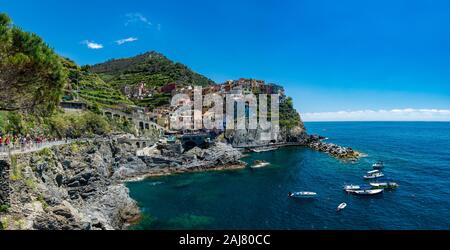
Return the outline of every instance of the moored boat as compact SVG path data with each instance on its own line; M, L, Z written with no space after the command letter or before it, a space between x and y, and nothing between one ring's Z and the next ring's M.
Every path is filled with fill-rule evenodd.
M365 190L359 190L353 191L350 193L357 195L366 196L370 196L379 194L383 193L384 189L369 189Z
M297 192L291 193L290 191L289 196L289 197L294 198L315 198L317 195L317 193L313 192Z
M375 179L380 178L386 176L381 172L377 172L377 173L365 175L363 178L368 180L371 179Z
M374 188L379 189L377 188L391 189L395 189L399 187L399 185L397 183L393 182L373 182L375 183L370 183L370 185Z
M345 185L343 189L348 192L348 191L357 190L361 189L361 186L359 185Z
M265 167L269 165L270 165L270 163L265 161L257 160L255 161L253 166L250 167L253 168L260 168Z
M376 163L372 165L374 169L383 169L384 167L384 163L383 161L380 161L376 162Z
M371 175L382 172L379 170L371 170L373 171L368 171L367 174L369 175Z
M350 193L354 191L361 190L369 189L373 188L371 186L366 184L360 185L356 185L350 184L352 185L345 185L343 189L347 192Z
M346 203L342 203L337 207L337 211L341 211L345 209L347 206L347 204Z

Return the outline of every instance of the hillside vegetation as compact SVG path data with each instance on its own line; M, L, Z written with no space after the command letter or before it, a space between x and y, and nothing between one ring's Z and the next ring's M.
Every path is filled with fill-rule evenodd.
M109 107L111 108L124 107L134 104L130 100L119 91L109 84L105 82L96 74L89 71L87 67L80 67L75 63L69 59L65 58L64 61L64 66L68 71L69 79L65 99L68 100L72 100L78 97L88 103L89 106L94 107Z
M304 125L299 113L295 110L293 102L293 100L291 97L287 97L284 101L280 102L279 112L280 118L280 127L283 129L287 129L289 130L298 127L305 129Z
M89 69L93 72L99 74L104 81L118 88L120 88L126 85L134 85L143 82L145 86L150 88L155 87L160 87L170 83L176 82L181 84L206 86L215 82L199 74L194 72L186 66L180 63L176 63L170 60L160 53L154 52L149 52L134 57L122 59L114 59L100 64L94 65Z

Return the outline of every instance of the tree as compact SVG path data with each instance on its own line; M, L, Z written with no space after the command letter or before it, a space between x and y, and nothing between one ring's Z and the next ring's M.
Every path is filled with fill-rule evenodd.
M5 14L0 14L0 110L9 111L23 111L45 113L53 111L59 103L67 77L66 72L61 62L61 58L36 34L25 32L18 27L12 25L9 17Z

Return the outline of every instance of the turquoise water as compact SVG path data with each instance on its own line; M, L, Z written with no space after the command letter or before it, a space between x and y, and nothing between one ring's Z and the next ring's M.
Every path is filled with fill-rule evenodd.
M156 178L129 184L132 197L137 200L144 214L144 220L133 229L450 229L450 123L306 123L309 133L316 133L329 137L331 142L350 147L370 155L356 163L344 162L305 148L287 148L277 151L251 155L245 161L252 162L257 159L269 161L272 165L266 168L254 170L249 169L234 171L199 173ZM398 190L385 193L376 197L357 197L345 194L341 189L345 183L360 184L364 183L362 177L366 171L371 170L371 164L378 159L384 160L387 166L384 172L388 178L396 180L401 186ZM318 198L312 201L289 199L286 194L290 191L313 191L319 194ZM340 213L336 213L336 207L343 202L348 203L348 207Z

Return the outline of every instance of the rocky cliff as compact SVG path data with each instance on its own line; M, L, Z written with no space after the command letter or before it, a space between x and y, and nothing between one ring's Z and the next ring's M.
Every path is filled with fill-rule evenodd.
M29 154L16 155L7 160L0 161L0 228L12 229L67 230L73 229L102 230L123 229L139 219L140 213L136 202L129 197L128 188L124 185L123 181L147 176L208 170L245 167L244 163L239 160L242 156L239 151L226 144L217 143L206 149L196 148L187 152L178 152L165 145L159 145L155 152L140 157L136 156L136 147L131 143L112 138L91 142L76 143L52 148Z
M6 229L42 229L47 230L64 229L84 229L88 230L103 229L120 229L139 218L139 211L135 202L129 197L127 189L122 183L111 181L113 156L115 151L114 145L109 142L98 142L96 143L79 143L47 149L35 153L12 156L10 160L2 162L2 165L9 168L9 177L4 175L0 183L9 188L9 197L2 203L6 209L0 215L2 227Z
M306 132L302 127L297 126L291 129L283 129L277 133L274 132L269 129L265 130L260 129L246 130L230 130L225 133L225 137L232 146L236 147L255 147L267 145L273 143L281 144L286 143L298 143L298 145L307 145L308 139L309 137Z

